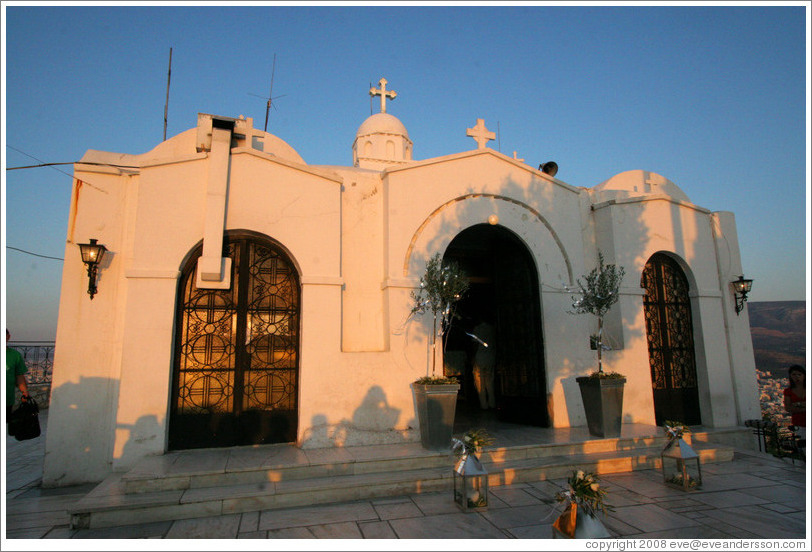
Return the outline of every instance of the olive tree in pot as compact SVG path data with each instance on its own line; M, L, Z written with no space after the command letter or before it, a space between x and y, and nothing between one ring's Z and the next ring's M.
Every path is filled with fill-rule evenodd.
M452 378L437 375L437 342L438 336L444 351L447 333L454 316L454 305L468 289L469 282L456 263L443 263L441 256L438 252L428 260L425 273L421 276L418 289L413 291L411 295L414 305L409 316L430 314L432 330L429 336L431 375L427 374L411 384L413 392L423 447L429 449L446 449L451 445L457 396L460 385Z
M624 376L615 372L604 372L602 367L603 339L603 318L619 297L619 287L625 273L624 268L611 264L605 264L603 256L599 251L598 256L598 266L577 281L578 295L574 296L571 314L593 314L598 320L598 333L590 338L594 342L598 357L598 370L587 376L575 378L579 385L590 434L601 437L619 437L621 430L623 391L626 380Z

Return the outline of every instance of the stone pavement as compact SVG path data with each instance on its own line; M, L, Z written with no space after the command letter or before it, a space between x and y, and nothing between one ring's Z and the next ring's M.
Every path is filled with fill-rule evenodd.
M96 529L70 530L68 510L96 485L44 489L40 486L45 433L39 438L21 443L6 435L6 486L4 550L31 548L19 539L123 539L128 538L191 539L270 539L551 539L551 525L561 509L553 496L566 485L562 479L491 488L491 503L487 512L461 513L451 499L450 492L437 492L343 503ZM612 535L619 538L736 539L808 539L806 465L778 459L762 453L737 449L732 462L703 465L703 490L687 493L665 486L657 469L601 476L614 511L602 520ZM43 430L47 424L47 410L40 413Z

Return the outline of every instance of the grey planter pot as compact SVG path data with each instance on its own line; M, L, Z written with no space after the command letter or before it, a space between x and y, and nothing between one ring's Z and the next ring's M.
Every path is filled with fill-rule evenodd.
M579 385L590 434L595 436L607 438L619 437L621 432L622 416L623 392L626 378L608 379L584 377L579 377L575 379Z
M412 387L418 419L422 446L427 449L432 450L448 449L451 445L453 430L457 395L460 385L456 384L431 385L412 383Z

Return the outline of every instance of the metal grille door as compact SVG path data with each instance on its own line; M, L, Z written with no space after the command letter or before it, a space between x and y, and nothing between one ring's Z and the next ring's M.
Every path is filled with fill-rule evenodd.
M225 290L198 289L195 283L195 268L202 249L191 256L181 279L178 307L172 406L170 416L169 449L177 449L291 442L296 438L298 419L299 282L297 273L282 251L263 240L245 237L226 239L223 253L232 259L231 289Z
M693 336L693 331L688 282L682 270L673 259L663 254L654 254L646 265L640 285L645 289L644 305L656 422L660 426L667 420L678 421L690 425L701 424Z

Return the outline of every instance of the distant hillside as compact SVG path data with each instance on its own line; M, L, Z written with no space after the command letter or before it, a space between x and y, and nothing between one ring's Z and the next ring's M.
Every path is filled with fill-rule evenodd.
M769 372L778 377L785 377L788 366L792 364L806 365L805 353L806 331L805 312L806 306L804 301L783 301L779 302L748 302L748 307L756 367L761 370Z

